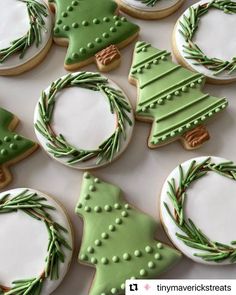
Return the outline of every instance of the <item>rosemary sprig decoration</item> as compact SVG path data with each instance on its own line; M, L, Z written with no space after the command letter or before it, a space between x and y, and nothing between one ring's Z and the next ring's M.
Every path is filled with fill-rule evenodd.
M126 123L132 126L132 122L127 114L131 112L131 109L122 92L109 86L108 80L97 73L92 73L82 72L75 75L69 74L67 76L52 83L48 92L43 92L39 104L39 118L35 125L36 128L48 142L48 150L53 156L58 158L63 157L67 157L67 163L71 165L88 160L94 157L98 158L96 162L98 164L105 160L107 161L111 161L120 148L121 137L126 138ZM115 113L117 117L117 125L113 134L107 139L95 150L85 150L76 148L66 141L66 139L62 134L56 135L50 125L56 101L56 94L65 87L79 87L102 92L109 102L111 113Z
M141 2L147 6L149 6L154 7L159 0L135 0Z
M48 31L46 30L44 18L48 16L46 6L40 3L35 0L15 0L20 1L26 4L28 14L29 18L29 22L30 28L25 35L11 42L11 45L8 47L0 50L0 63L2 63L11 56L15 54L19 54L19 58L22 59L29 48L35 43L37 48L42 41L42 30Z
M186 54L185 58L195 60L194 65L200 65L204 66L213 72L215 76L219 75L223 72L227 71L229 75L236 70L236 56L230 61L226 61L216 57L211 58L204 53L201 49L193 40L193 39L198 28L201 17L207 13L211 9L215 9L222 10L226 14L236 14L236 2L228 0L214 0L208 3L201 4L196 7L190 7L188 11L188 16L183 15L183 19L179 22L181 27L179 31L185 39L187 45L184 45L184 50L183 50Z
M193 160L185 173L181 165L179 167L179 182L177 186L176 181L174 178L168 184L169 188L167 192L174 209L174 215L166 202L164 205L169 215L181 231L183 233L176 233L176 236L188 246L202 251L199 253L195 253L194 255L206 261L221 262L229 258L233 264L236 260L236 241L232 241L230 245L227 245L219 242L213 241L202 232L194 223L191 219L186 219L184 212L185 201L187 196L186 190L188 189L193 182L204 176L210 171L215 172L225 177L236 180L236 165L232 162L223 162L219 164L212 163L211 158L206 158L205 160L198 164Z
M39 295L41 291L43 284L46 279L55 280L59 279L59 267L60 263L64 263L65 257L63 250L63 248L72 249L63 235L67 233L66 229L56 222L54 222L49 212L51 210L55 210L55 208L47 204L45 198L40 196L36 193L31 192L27 189L11 198L10 194L4 195L0 200L0 214L4 214L18 211L19 210L27 214L34 219L44 222L47 229L49 238L47 254L45 261L45 267L41 275L38 277L21 280L13 281L11 288L8 288L0 286L0 294L9 295Z

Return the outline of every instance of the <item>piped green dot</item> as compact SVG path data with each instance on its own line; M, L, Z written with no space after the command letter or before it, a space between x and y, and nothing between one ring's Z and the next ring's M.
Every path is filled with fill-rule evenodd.
M105 22L109 22L110 20L110 18L106 17L104 17L103 20Z
M73 11L73 7L72 6L68 6L67 9L67 11Z
M72 25L73 28L78 28L79 26L80 25L76 22L72 23Z
M84 26L88 26L89 24L89 22L85 20L86 21L82 21L82 25Z
M101 240L95 240L95 245L97 246L101 246L102 244Z
M84 254L81 254L80 257L81 260L87 260L88 258L88 256Z
M64 25L63 28L64 31L69 31L70 29L70 27L66 25Z
M91 258L91 263L93 264L97 264L97 259L94 257Z
M101 38L97 38L95 39L96 43L101 43L102 41L102 39Z
M114 256L113 255L112 260L114 263L118 263L119 261L119 257L118 256Z
M163 248L163 244L161 243L157 243L157 247L158 249L162 249Z
M95 206L94 209L95 212L98 213L102 212L102 208L99 206Z
M91 212L91 208L89 206L85 206L84 210L87 212Z
M56 34L60 32L60 29L57 27L55 27L53 31L54 31L55 35Z
M84 173L84 178L89 179L90 178L90 174L87 172Z
M124 253L123 255L123 259L127 261L131 259L131 255L127 253Z
M116 218L115 222L117 223L115 224L120 224L118 225L122 224L122 220L120 218Z
M5 136L4 139L5 142L10 142L11 140L12 139L8 136Z
M125 284L123 284L125 283L121 284L121 289L124 290L125 288Z
M72 5L75 6L79 5L78 4L78 2L79 1L76 0L72 1Z
M62 20L60 19L58 19L56 23L59 25L62 24Z
M147 253L152 253L153 249L151 248L153 247L147 246L146 245L145 250Z
M108 38L109 36L109 34L105 32L106 33L104 33L101 35L105 38Z
M110 31L114 33L115 32L118 30L114 27L112 27L111 26Z
M62 12L62 17L64 17L64 18L68 16L68 13L66 12Z
M125 206L125 209L128 209L126 210L130 209L130 205L129 204L125 204L124 208Z
M109 205L105 205L104 207L105 211L109 212L112 211L112 207Z
M151 269L155 268L155 263L151 261L148 263L148 267Z
M119 203L115 203L114 206L114 208L119 210L120 208L121 210L121 205Z
M101 234L101 237L104 239L108 239L109 237L109 235L108 234L104 232L104 233Z
M121 215L124 217L128 217L128 212L124 211L122 211Z
M140 272L140 276L146 276L147 275L147 271L145 269L141 269Z
M92 197L88 194L86 194L85 197L86 200L88 200Z
M113 18L115 20L119 20L119 17L116 15L114 15Z
M95 24L99 24L100 23L99 19L95 18L94 20L93 18L93 23Z
M94 253L94 248L90 246L90 247L87 248L88 253L92 253L90 254Z
M89 187L89 191L93 192L96 191L96 187L94 185L90 185Z
M101 259L102 264L106 265L106 264L110 263L109 262L108 258L104 257Z
M117 293L117 289L116 288L112 288L111 291L112 294L116 294Z
M120 21L116 21L115 24L117 26L121 26L121 22Z
M154 256L155 259L158 260L162 257L161 256L159 253L156 253Z
M109 225L109 230L113 232L117 229L116 228L114 225Z
M136 257L141 257L142 256L142 252L138 250L136 250L135 249L134 254Z
M15 143L11 143L9 147L10 147L10 149L16 150L17 149L17 145Z

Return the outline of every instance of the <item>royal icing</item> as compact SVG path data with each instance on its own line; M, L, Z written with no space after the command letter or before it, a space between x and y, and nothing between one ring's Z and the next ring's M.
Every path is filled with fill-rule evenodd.
M187 131L191 130L204 123L210 118L227 106L227 99L214 97L203 93L201 89L203 87L205 79L203 75L192 72L172 62L170 54L165 50L160 50L153 47L149 43L143 42L137 42L134 52L133 61L130 73L130 79L138 81L137 85L138 89L138 101L136 109L136 115L138 119L146 119L153 122L152 129L149 138L149 146L157 146L181 137Z
M234 210L236 203L235 195L236 189L236 182L232 175L234 175L235 165L222 158L216 157L199 157L185 162L181 165L185 176L194 160L196 165L200 164L204 161L208 161L206 165L211 165L212 169L198 179L190 180L191 184L185 190L184 216L185 220L191 219L197 228L209 239L214 242L222 243L234 248L236 247L230 243L235 240L234 230L232 232L232 225L236 223L236 218ZM220 251L220 253L212 251L208 251L208 243L204 242L203 249L201 248L202 244L201 242L194 244L185 244L177 235L186 236L186 233L181 230L172 219L167 209L167 206L172 214L174 214L174 209L170 194L170 183L175 182L177 190L181 176L179 167L176 167L167 178L163 186L160 199L160 208L163 225L168 235L177 248L187 256L198 263L224 265L233 263L230 258L219 257L223 254L227 255L227 250ZM230 178L223 174L230 170ZM217 257L218 260L213 260L214 256ZM221 246L216 244L216 248ZM202 259L206 255L207 259ZM194 246L195 248L190 247L189 245ZM223 166L218 166L223 163Z
M15 0L2 0L1 3L0 18L2 24L0 30L0 50L4 49L12 45L11 42L16 40L26 35L30 28L30 21L25 1ZM1 63L0 64L0 70L6 70L13 69L17 67L21 66L33 59L45 48L48 43L51 36L52 25L50 12L43 0L33 0L45 6L46 11L48 15L42 17L45 23L45 30L43 27L41 30L41 40L37 47L35 42L27 49L23 57L21 59L18 53L10 56Z
M94 9L94 1L90 0L85 1L79 0L50 0L50 3L56 5L56 19L54 31L54 38L64 38L68 39L69 45L65 61L66 66L80 63L92 57L97 53L112 44L119 44L137 34L139 27L127 21L125 17L116 15L117 5L115 2L108 0L100 0L96 4L96 9Z
M236 45L232 38L236 32L236 14L225 13L225 11L214 8L209 8L207 12L203 15L200 18L197 29L194 35L193 40L206 56L210 58L218 58L224 61L231 61L235 57ZM187 43L184 36L180 32L184 28L180 25L185 21L183 16L189 17L190 13L190 9L187 9L177 22L174 33L174 41L177 52L184 60L184 62L196 71L201 73L210 78L217 80L223 80L225 81L236 78L236 71L230 72L227 70L215 75L215 72L211 70L206 66L197 64L196 60L189 58L185 58L189 55L183 50ZM190 7L195 9L200 5L204 5L213 1L208 0L203 0ZM218 26L214 25L216 19L222 25Z
M110 104L108 98L103 90L97 91L90 89L83 88L83 85L78 84L73 87L68 87L61 90L57 93L55 105L50 125L53 131L57 135L62 134L65 138L73 147L87 151L91 151L98 150L100 145L105 142L116 133L120 125L118 125L118 112L111 112ZM50 153L48 146L49 140L36 128L36 134L40 142L46 151L52 156L63 164L67 164L73 167L81 169L86 169L100 166L106 164L115 159L122 153L129 143L132 133L134 123L133 114L127 97L121 92L122 98L128 109L123 109L128 117L129 122L122 116L124 123L124 132L125 138L120 132L118 135L118 150L114 150L114 154L110 160L105 157L101 163L97 163L98 159L98 155L89 158L70 165L68 162L70 156L55 157L53 151ZM91 75L96 78L103 79L104 87L111 87L116 91L121 91L113 82L109 81L104 77L94 73L85 73L87 75ZM40 109L38 104L35 111L35 117L34 121L36 125L40 118ZM83 75L84 73L75 73L70 76L75 78L79 75ZM49 87L44 91L47 95L49 92ZM68 76L64 76L63 79Z
M102 294L120 294L124 289L126 280L132 278L143 279L154 278L177 262L180 258L180 254L175 250L161 243L154 238L157 225L155 221L147 215L139 211L129 204L125 202L121 196L121 192L119 188L101 180L86 172L83 179L80 199L75 211L83 217L85 226L83 239L79 255L79 260L83 263L91 265L96 268L96 274L89 295Z
M59 278L52 280L48 277L44 278L43 274L45 273L46 265L45 259L48 255L49 233L45 224L42 220L38 220L32 217L35 213L29 209L31 200L25 200L20 203L8 205L9 210L14 209L12 206L16 207L17 211L0 214L0 220L1 224L0 231L0 240L1 238L0 249L1 268L0 275L0 290L4 290L8 294L14 286L14 281L25 280L42 276L42 287L41 292L36 293L42 295L49 295L59 286L67 272L72 256L72 250L58 244L64 254L64 262L60 261L58 264L58 272ZM5 195L9 194L7 201L11 200L20 194L24 193L26 197L34 194L36 198L45 198L40 202L46 205L55 208L54 210L45 209L50 215L51 220L65 228L67 232L60 233L71 248L73 245L72 234L68 219L61 207L55 200L40 192L32 189L19 188L0 193L0 210L2 212L5 201L1 200ZM32 294L29 289L26 293L27 287L24 287L25 294ZM57 259L54 253L54 260ZM32 292L36 290L32 287ZM38 211L40 217L40 209Z
M24 155L28 154L32 151L37 148L37 144L33 142L12 131L15 127L17 120L13 114L9 112L4 109L0 108L0 186L3 186L7 184L9 179L9 173L10 172L6 171L8 164L15 162L24 157ZM14 121L14 127L12 125Z
M157 11L161 12L160 11L168 9L174 6L178 3L182 1L183 0L158 0L153 4L155 5L147 5L144 1L140 0L122 0L125 4L129 5L129 6L142 11L153 11L153 12Z

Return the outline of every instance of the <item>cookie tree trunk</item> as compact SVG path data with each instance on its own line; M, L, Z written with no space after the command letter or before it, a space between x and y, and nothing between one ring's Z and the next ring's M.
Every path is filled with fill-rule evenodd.
M93 177L91 174L85 173L82 185L80 203L77 205L76 212L82 216L84 220L84 230L82 246L81 246L79 259L84 263L93 265L96 269L96 274L91 288L90 295L123 293L126 279L133 277L140 278L154 278L176 262L180 256L177 251L160 243L154 239L156 224L152 218L140 212L122 200L120 196L121 192L119 188Z
M202 92L205 79L203 75L190 71L172 62L170 53L154 48L149 44L144 42L138 42L135 49L132 66L129 77L132 84L137 82L138 92L138 102L136 110L136 115L138 119L153 122L151 133L149 139L149 147L154 148L157 146L162 145L180 138L183 141L186 148L191 149L196 148L210 137L205 127L198 128L205 122L227 106L227 100L211 96ZM193 131L190 135L188 131Z

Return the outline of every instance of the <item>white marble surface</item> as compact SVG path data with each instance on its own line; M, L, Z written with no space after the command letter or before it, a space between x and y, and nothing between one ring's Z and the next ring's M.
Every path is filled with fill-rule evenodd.
M204 155L215 155L236 161L235 147L236 141L236 83L226 86L213 86L207 85L204 89L215 95L228 97L229 101L228 109L207 125L212 138L198 151L185 151L181 145L177 142L156 150L149 150L146 145L150 128L148 124L137 122L133 138L129 147L119 160L108 166L97 171L96 175L121 187L128 201L150 214L159 222L159 196L164 180L178 164L193 157ZM39 150L27 159L16 165L11 170L14 176L14 181L7 189L18 187L30 187L40 190L56 197L62 202L70 215L75 232L76 252L69 272L62 284L53 294L58 295L68 294L73 295L87 295L92 281L94 272L92 268L77 264L77 255L82 235L82 222L74 213L74 208L79 196L82 175L80 171L68 168L49 158L43 150ZM0 105L18 115L22 124L16 129L26 136L36 139L32 122L34 109L42 89L46 88L49 83L66 73L63 66L66 49L54 45L44 62L33 70L18 77L0 77ZM206 266L195 263L184 257L180 263L167 273L161 276L161 278L185 279L196 278L232 279L236 277L236 266ZM150 42L157 47L171 50L171 36L174 25L180 14L190 5L198 1L188 0L183 8L172 16L160 21L143 21L132 19L142 27L140 38ZM136 88L128 83L127 79L134 43L122 51L122 63L120 68L106 75L117 82L125 91L135 106L136 99ZM157 228L157 237L164 241L168 241L160 224ZM97 67L93 65L84 68L84 70L95 71Z

